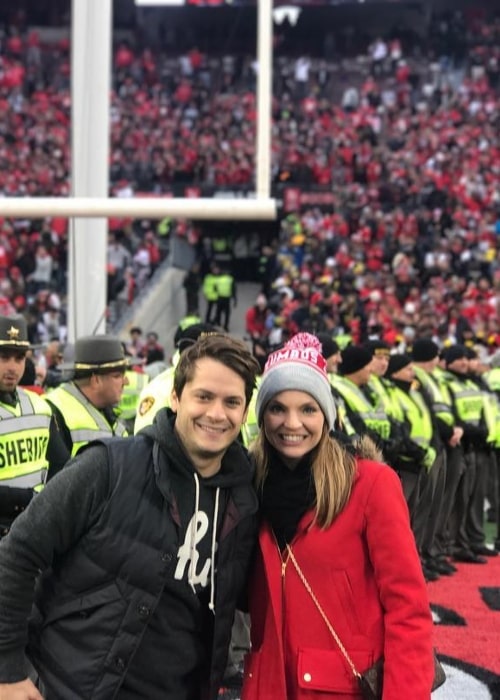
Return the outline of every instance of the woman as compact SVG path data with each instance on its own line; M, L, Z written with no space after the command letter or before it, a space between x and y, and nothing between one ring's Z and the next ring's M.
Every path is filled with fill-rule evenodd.
M250 592L252 652L246 659L242 700L298 700L317 698L353 699L361 696L354 674L327 625L333 627L357 671L363 672L384 656L383 700L429 700L433 679L432 622L426 589L399 479L393 470L377 461L378 453L372 446L372 459L355 455L352 449L330 435L337 415L318 338L302 332L268 358L257 398L256 409L260 432L252 449L263 516L257 557ZM306 584L317 599L315 604Z

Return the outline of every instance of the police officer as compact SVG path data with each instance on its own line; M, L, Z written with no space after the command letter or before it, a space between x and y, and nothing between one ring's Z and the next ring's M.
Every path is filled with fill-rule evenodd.
M500 553L500 350L498 350L487 359L487 363L488 369L484 377L490 391L494 392L497 398L497 404L499 408L499 412L497 420L497 425L495 447L495 463L490 473L490 479L488 489L488 498L490 505L488 516L489 521L496 522L497 529L495 541L495 549Z
M228 332L231 314L231 301L233 301L235 307L237 302L236 285L233 275L226 269L221 269L220 273L216 276L217 299L216 310L216 324L222 327Z
M454 560L461 562L484 564L487 560L484 556L484 535L483 524L475 518L475 499L477 472L477 461L476 450L484 446L488 437L488 431L484 418L485 399L482 393L470 379L468 353L467 348L459 343L444 349L441 353L446 372L443 376L453 402L453 408L459 425L464 431L461 443L463 447L463 457L465 464L451 515L450 527Z
M107 335L94 335L77 339L74 346L74 361L68 365L72 372L72 380L65 382L47 395L47 401L51 404L60 431L67 449L67 457L74 456L82 446L93 440L114 436L126 436L125 426L119 422L114 409L119 404L127 379L125 373L129 365L119 338Z
M450 516L465 466L462 449L460 445L464 430L457 424L453 409L452 401L442 369L439 365L439 348L432 338L416 338L412 348L413 365L416 377L421 386L421 392L432 413L437 458L444 462L445 480L443 496L435 526L435 535L424 553L429 567L437 569L439 573L453 573L456 569L447 558L449 547L448 528Z
M415 381L415 373L411 358L408 354L398 353L390 356L388 368L386 374L391 402L401 410L401 417L405 424L409 426L411 440L415 442L422 451L422 456L415 460L418 469L416 473L417 487L413 493L410 505L411 522L418 550L421 558L424 576L428 580L435 580L441 574L453 574L456 568L446 562L434 560L430 555L443 502L446 474L444 457L441 453L437 459L433 415L421 391L419 383ZM403 486L407 476L402 476Z
M389 418L381 406L374 407L361 388L367 384L371 374L372 355L369 350L361 346L350 345L342 350L342 360L338 368L338 375L330 374L330 380L336 400L342 404L345 411L348 422L359 435L369 435L380 448L389 440L391 427Z
M6 535L14 519L28 504L36 492L40 491L46 481L49 463L57 469L61 468L66 460L66 454L53 419L50 407L41 396L18 386L25 370L26 356L30 348L28 338L26 321L22 318L11 318L0 316L0 538Z
M215 323L217 312L217 305L218 293L216 281L217 277L220 273L220 267L213 261L210 266L210 271L203 277L202 290L207 306L206 308L205 323Z

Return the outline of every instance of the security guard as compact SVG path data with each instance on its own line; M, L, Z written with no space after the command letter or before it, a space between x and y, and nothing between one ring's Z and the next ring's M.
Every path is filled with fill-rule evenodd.
M500 552L500 425L500 410L497 425L495 448L495 455L496 463L490 474L490 481L488 491L488 500L490 501L489 518L492 522L496 522L497 530L494 544L496 551ZM488 370L484 377L489 387L490 391L494 392L497 398L498 405L500 408L500 349L487 359Z
M484 564L488 560L483 556L485 552L483 521L479 522L476 516L475 501L475 494L477 487L477 449L482 450L488 438L488 430L484 416L485 399L481 390L470 380L469 369L468 350L464 345L456 344L442 350L442 359L446 371L443 377L449 390L458 424L464 431L462 442L465 466L452 511L450 526L454 560L461 562Z
M348 422L359 435L368 435L381 449L389 439L391 426L388 416L380 406L374 407L363 392L362 387L368 382L371 372L372 355L366 348L350 345L342 351L342 361L339 366L339 375L332 374L330 378L336 400L343 404Z
M197 312L190 312L185 316L181 318L178 324L174 337L174 345L177 346L177 343L183 332L190 326L202 323L202 319Z
M20 388L18 384L24 374L26 355L30 348L28 338L26 321L22 318L11 318L0 316L0 538L6 535L14 519L28 504L36 492L40 491L46 481L49 463L59 470L66 461L66 453L57 431L50 407L42 397L33 392Z
M129 365L119 338L107 335L94 335L77 339L74 346L74 359L70 366L73 380L65 382L47 395L47 401L51 404L60 431L67 449L68 458L74 456L82 446L93 440L118 436L125 436L127 432L124 425L118 421L115 410L120 401L123 390L128 380L125 373Z
M134 434L153 423L154 418L159 409L170 405L170 400L173 384L175 368L181 353L203 335L220 332L218 328L212 324L198 323L187 326L182 332L177 335L176 350L173 360L172 365L153 378L140 394L137 412L134 425Z
M456 569L447 557L449 552L449 537L448 532L450 516L465 466L462 449L460 445L464 430L457 424L453 409L452 401L443 372L439 365L439 347L432 339L423 337L415 340L412 349L413 366L416 378L421 386L421 392L432 413L434 428L435 445L437 452L437 460L442 461L445 474L443 495L441 505L435 504L438 513L436 519L429 517L429 530L433 523L435 527L434 537L426 544L423 552L428 567L444 574L454 573Z
M213 261L210 266L210 271L203 277L202 290L207 305L205 319L205 323L215 323L217 312L217 305L218 293L216 281L217 277L220 273L220 267Z
M424 576L428 580L435 580L441 574L448 575L454 573L454 568L446 563L430 561L427 555L435 536L436 526L442 505L446 474L444 457L436 458L434 425L432 412L420 390L420 386L416 379L411 357L403 352L391 355L386 375L386 379L392 404L401 412L401 420L409 427L411 439L417 444L421 451L421 457L414 460L419 470L413 475L417 487L413 492L409 504L412 528L422 563ZM403 490L409 475L402 469Z
M233 301L235 307L237 302L236 285L233 275L226 269L221 269L215 280L217 290L216 319L216 324L222 327L228 332L231 314L231 301Z

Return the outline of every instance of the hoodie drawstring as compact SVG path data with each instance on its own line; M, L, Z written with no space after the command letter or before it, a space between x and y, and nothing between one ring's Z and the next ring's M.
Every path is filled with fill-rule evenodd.
M195 510L194 515L191 521L191 540L190 561L188 577L188 581L194 593L196 593L194 580L195 570L194 571L195 564L196 542L196 531L198 518L199 504L199 488L200 490L198 475L194 472L195 490Z
M194 472L195 490L195 511L191 523L190 562L188 576L188 581L194 593L196 592L194 580L195 574L196 535L196 530L198 518L200 491L200 487L198 475ZM210 578L210 594L209 609L215 614L215 563L216 541L217 525L219 509L220 493L220 489L218 486L216 490L212 532L211 547Z
M220 489L218 486L216 490L214 513L212 535L211 558L211 580L210 585L211 589L210 596L209 609L215 614L215 560L216 538L216 533L218 517Z

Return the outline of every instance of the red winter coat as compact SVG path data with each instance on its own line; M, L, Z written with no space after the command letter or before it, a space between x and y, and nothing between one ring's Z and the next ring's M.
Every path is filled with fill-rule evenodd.
M409 522L408 512L398 477L389 467L372 461L360 460L351 499L329 529L323 531L315 526L308 530L314 513L309 512L301 520L291 548L324 611L358 669L364 671L383 655L385 659L383 700L429 700L433 678L432 622L425 583ZM353 700L360 697L355 680L311 598L290 561L282 578L282 562L274 536L268 524L264 522L259 537L259 549L250 591L252 650L246 660L242 700L310 700L322 698Z

